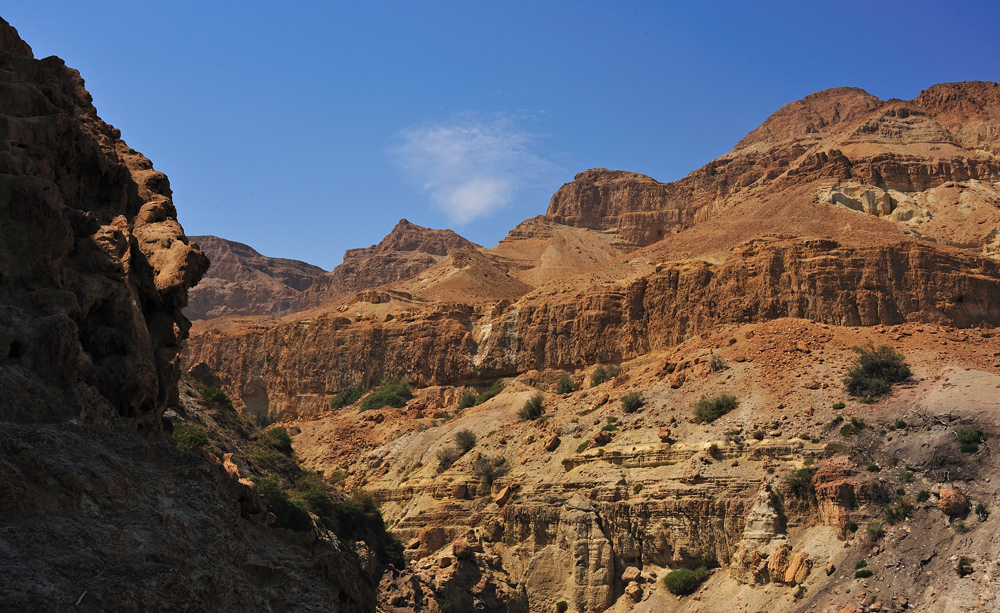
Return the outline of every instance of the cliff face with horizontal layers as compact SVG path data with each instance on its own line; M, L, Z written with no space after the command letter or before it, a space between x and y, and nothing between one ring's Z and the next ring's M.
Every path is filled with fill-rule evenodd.
M259 610L297 606L309 610L374 610L374 588L354 557L328 541L308 542L305 536L279 535L266 526L266 510L256 493L207 456L180 453L171 443L165 412L180 410L178 354L191 324L181 315L189 289L204 274L209 262L178 225L168 179L122 140L119 132L99 118L79 74L54 56L37 61L12 26L0 19L0 452L0 609L41 611L86 610Z

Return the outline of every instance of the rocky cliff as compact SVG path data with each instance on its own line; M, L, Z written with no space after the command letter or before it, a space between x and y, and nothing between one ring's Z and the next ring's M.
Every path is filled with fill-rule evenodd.
M266 257L244 244L211 236L191 236L191 240L196 243L211 262L209 270L197 286L190 291L188 305L184 312L192 321L232 315L279 315L289 312L301 293L310 287L325 271L319 267L295 260Z
M79 74L54 56L37 61L12 26L0 19L0 484L0 609L33 611L244 610L280 609L370 611L375 609L374 585L354 556L332 541L272 530L258 494L206 453L183 453L173 446L167 413L184 412L178 393L178 353L191 325L182 314L189 288L204 274L209 262L178 225L168 178L122 140L119 131L101 120Z

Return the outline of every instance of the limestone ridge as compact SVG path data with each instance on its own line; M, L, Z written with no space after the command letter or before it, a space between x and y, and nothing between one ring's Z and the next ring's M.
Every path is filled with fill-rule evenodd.
M100 120L79 74L54 57L38 61L6 22L0 29L4 114L0 118L0 297L4 306L0 314L0 372L6 389L18 391L1 395L0 412L13 419L36 419L76 412L75 402L39 394L38 389L55 385L69 399L97 392L122 415L137 418L148 427L159 428L160 416L169 404L176 404L178 369L177 356L190 325L180 312L187 300L187 291L202 276L209 262L195 246L189 243L177 221L168 180L144 156L128 147L114 128Z

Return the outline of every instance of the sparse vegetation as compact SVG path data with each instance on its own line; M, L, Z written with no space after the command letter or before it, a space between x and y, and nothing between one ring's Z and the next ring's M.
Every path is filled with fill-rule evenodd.
M477 395L472 392L467 392L462 395L458 406L459 410L460 410L474 406L477 404Z
M920 503L929 500L930 494L928 490L922 489L917 493L916 498L916 502Z
M209 442L205 429L200 425L183 422L173 424L173 435L177 448L186 453L208 446Z
M833 410L841 410L845 408L846 408L846 404L842 401L839 401L834 403L833 404L832 406Z
M519 419L522 421L528 421L538 419L544 413L543 398L542 394L536 394L527 400L517 414Z
M620 374L620 368L615 365L610 365L606 367L603 365L598 365L593 372L591 376L591 387L594 387L612 379L616 377Z
M643 487L643 483L638 483L633 486L633 492L634 494L638 494L642 491Z
M801 500L810 500L814 497L813 470L807 467L794 469L787 475L785 480L794 496Z
M293 450L291 437L285 428L280 426L268 429L264 434L265 439L269 445L285 454L291 454Z
M898 474L901 481L906 482L912 482L915 472L908 468L904 467L900 468Z
M466 453L472 449L477 444L477 437L470 429L463 429L455 434L455 441L462 453Z
M863 559L856 562L855 566L855 570L857 570L868 567L867 566L867 560Z
M902 354L885 344L876 348L870 343L866 346L858 346L851 348L856 354L855 365L849 369L847 377L842 380L852 396L875 398L888 392L893 384L910 379L911 371Z
M575 386L569 374L564 372L558 379L556 387L556 392L560 395L564 395L575 391Z
M877 521L869 521L866 527L866 536L870 542L875 542L882 538L885 533L881 523Z
M366 390L359 386L351 386L338 392L330 402L330 406L333 411L354 404L365 394Z
M377 390L364 399L361 406L361 411L377 409L387 406L398 408L403 407L413 396L408 383L404 381L392 380L385 380Z
M881 467L874 463L870 463L872 464L868 464L866 468L870 472L879 472L881 471Z
M721 394L710 399L703 398L697 401L695 405L695 413L696 421L702 423L711 423L737 407L738 403L734 396L727 394Z
M988 517L988 512L984 503L981 502L976 504L974 511L983 521Z
M646 403L641 393L637 392L630 392L621 398L621 402L622 408L625 413L633 413Z
M907 428L908 426L907 422L902 419L897 419L895 423L894 422L895 429L899 430L903 430Z
M713 352L710 356L709 361L709 366L712 372L720 372L728 367L725 361L717 354Z
M462 453L457 447L449 446L438 451L436 455L438 462L438 467L437 469L439 473L448 469L461 457Z
M199 394L205 402L226 408L233 409L233 406L231 400L225 390L212 386L205 386L199 389Z
M478 396L475 404L480 405L499 394L505 387L502 379L498 379L493 382L489 388Z
M563 600L556 602L556 607L557 613L565 613L568 609L568 603Z
M850 422L841 427L840 432L841 436L847 438L861 433L865 426L864 420L857 417L852 417Z
M272 477L251 477L259 493L264 499L268 508L275 516L275 521L272 525L277 528L284 528L296 531L305 531L311 529L313 523L303 502L293 499L276 478Z
M904 496L897 495L894 501L885 507L885 517L887 522L891 524L897 523L903 520L909 515L912 510L912 505L910 505Z
M708 571L702 567L694 570L681 568L673 570L663 578L663 585L672 593L679 596L683 596L693 593L708 576Z
M472 467L473 473L480 478L479 494L484 495L489 493L493 483L508 472L509 467L506 461L503 457L490 457L482 456L474 461Z
M980 429L962 429L957 431L956 435L959 443L959 451L963 453L974 453L978 452L980 443L984 442L985 438L984 432Z

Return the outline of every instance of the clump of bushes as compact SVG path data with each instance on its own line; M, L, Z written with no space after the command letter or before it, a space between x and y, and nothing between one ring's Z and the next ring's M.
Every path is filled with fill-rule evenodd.
M727 394L721 394L710 399L703 398L697 401L695 405L695 417L697 422L704 423L711 423L737 407L738 403L734 396Z
M593 372L591 376L591 387L594 387L612 379L616 377L620 374L620 368L615 365L610 365L606 367L603 365L598 365Z
M519 419L522 421L528 421L537 419L542 416L544 410L542 394L536 394L527 400L517 414Z
M351 386L338 392L330 402L330 406L332 410L336 410L348 406L352 405L360 399L365 394L366 390L359 386Z
M212 386L206 386L199 389L199 394L203 400L208 403L230 409L234 409L231 400L225 390Z
M266 440L271 446L285 454L291 454L293 450L291 437L285 428L279 426L268 429L264 434Z
M909 515L912 510L912 505L910 505L904 496L897 495L894 501L885 507L885 517L887 522L891 524L897 523L903 520Z
M871 577L874 573L869 569L867 567L867 560L859 560L855 566L855 570L854 577L860 579Z
M306 531L312 528L312 522L304 503L297 500L293 500L289 493L282 487L278 480L272 477L251 477L252 481L256 484L258 492L264 499L268 508L276 517L272 527L289 529L295 531Z
M564 395L575 391L575 386L569 374L563 373L559 378L557 382L556 391L559 395Z
M449 446L438 451L436 455L438 462L438 472L443 472L449 468L461 457L462 453L455 447Z
M892 384L907 380L911 375L911 371L902 354L887 345L875 347L870 343L866 346L857 346L851 349L856 353L855 365L848 370L848 374L843 381L849 393L854 396L873 398L883 395L891 389Z
M976 453L979 449L979 443L984 440L984 432L980 429L962 429L957 432L957 439L959 443L959 451L963 453Z
M861 433L865 426L864 420L857 417L852 417L850 422L841 427L840 432L841 436L847 438Z
M462 396L459 402L458 408L460 410L474 406L477 404L477 395L472 392L465 392Z
M493 382L490 388L489 388L478 396L475 403L477 405L482 404L500 393L504 389L504 385L502 379L498 379Z
M209 441L204 428L196 424L186 423L175 423L173 429L173 437L176 442L177 448L186 453L208 446Z
M640 392L631 392L621 397L621 405L625 413L633 413L645 404L645 400Z
M412 399L413 395L408 383L404 381L390 380L386 380L382 384L375 392L370 395L362 402L361 411L365 411L390 406L396 408L400 408L404 406L408 400Z
M802 500L811 500L815 495L815 490L813 482L813 470L807 466L799 469L794 469L787 475L785 479L793 495Z
M681 568L673 570L663 578L663 585L672 593L679 596L687 595L693 593L708 576L708 571L703 567L694 570Z

